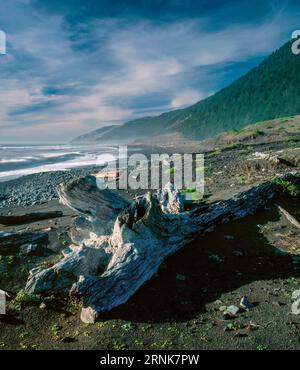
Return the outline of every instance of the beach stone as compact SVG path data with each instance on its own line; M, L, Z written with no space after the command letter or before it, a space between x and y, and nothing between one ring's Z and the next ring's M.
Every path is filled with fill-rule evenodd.
M292 302L296 301L296 300L300 299L300 290L297 290L293 292L292 295Z
M187 280L185 279L187 278L183 275L179 274L176 275L176 280L183 281Z
M240 310L239 307L238 307L234 305L231 305L227 307L223 314L223 315L225 319L236 318L239 311Z
M299 315L300 313L300 298L298 298L292 305L292 314L297 315Z
M248 298L245 296L244 295L241 299L240 303L240 307L245 310L251 310L253 308L253 304L249 302Z
M244 253L238 250L236 250L232 252L232 254L238 257L242 257L244 254Z
M0 291L0 315L5 315L6 313L6 295L7 295L5 291L1 290Z
M91 324L96 322L98 315L98 314L95 310L90 307L86 307L88 308L82 308L81 313L81 314L80 318L83 323Z
M39 248L37 244L25 244L20 247L20 252L21 254L30 255L35 254L37 253Z

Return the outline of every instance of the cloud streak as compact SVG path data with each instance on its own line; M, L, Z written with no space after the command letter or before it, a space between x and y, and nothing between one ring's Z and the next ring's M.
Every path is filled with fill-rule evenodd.
M299 9L288 5L283 9L271 9L268 16L247 22L238 19L214 26L214 16L187 17L160 22L144 17L137 17L134 22L128 17L84 17L74 24L67 20L69 13L47 11L29 0L3 0L0 22L0 28L4 27L8 35L8 54L0 59L0 142L61 142L87 131L113 123L121 123L133 118L160 113L167 110L184 107L208 96L248 69L288 39L291 30L299 15Z

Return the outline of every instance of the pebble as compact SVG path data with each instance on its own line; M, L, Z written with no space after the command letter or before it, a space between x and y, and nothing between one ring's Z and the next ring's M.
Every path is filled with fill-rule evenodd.
M240 309L238 309L240 308L234 305L231 305L227 307L223 314L223 315L225 319L235 318L239 315L236 314L238 314Z
M293 302L291 309L292 309L292 314L297 315L299 315L300 313L300 298L297 299L297 300Z
M0 208L20 206L26 207L26 206L43 204L58 197L56 190L57 185L72 178L86 175L94 171L97 167L89 167L91 168L79 169L74 169L67 171L48 172L29 175L5 182L0 183Z
M296 300L300 299L300 290L297 290L293 292L292 295L292 302L296 301Z
M245 310L250 310L254 307L252 303L251 304L246 296L243 296L241 299L240 303L240 307Z
M96 322L98 315L98 314L95 310L90 307L86 307L88 308L82 308L81 313L81 314L80 318L83 323L92 324Z
M300 290L295 290L292 294L291 300L292 304L291 310L293 315L299 315L300 313Z
M224 262L224 258L225 257L214 254L210 254L209 257L209 259L215 262L220 263Z
M243 252L236 250L232 252L232 254L238 257L239 257L243 256Z
M233 240L236 238L234 236L230 235L226 235L223 237L227 240Z
M23 254L29 255L36 254L39 248L37 244L25 244L20 247L20 253Z

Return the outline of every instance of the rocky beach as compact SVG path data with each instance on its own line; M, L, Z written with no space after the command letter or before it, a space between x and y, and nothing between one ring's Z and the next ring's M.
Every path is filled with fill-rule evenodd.
M7 314L0 316L0 347L7 349L226 349L296 349L299 345L299 330L300 324L297 304L300 279L299 212L299 200L297 187L278 182L278 195L253 215L217 226L214 232L199 237L166 260L152 279L147 282L125 303L108 312L101 313L94 324L83 323L80 317L81 302L54 292L43 294L28 293L25 288L31 270L37 268L50 268L64 258L62 253L72 243L70 236L78 215L71 209L58 202L56 188L60 184L95 172L95 167L59 172L39 173L0 183L0 219L4 224L0 225L0 259L1 289L7 293ZM277 128L282 123L273 121L274 130L267 129L271 122L261 124L260 129L265 135L255 135L257 127L249 128L247 144L243 140L245 133L233 133L205 142L194 142L175 149L179 152L205 152L205 200L193 206L204 209L217 202L232 198L236 194L290 173L299 174L299 143L290 139L292 132L287 133L288 140L278 140ZM172 152L174 148L161 147L151 148L147 147L142 151L146 154L154 150ZM298 131L292 127L299 124L297 117L291 121L291 130ZM127 194L127 199L132 199L138 193L134 191Z
M78 177L87 175L97 169L97 167L89 167L91 168L79 169L74 169L67 171L44 172L25 176L5 182L0 182L0 212L6 208L13 209L16 207L25 207L44 204L52 200L57 199L56 187L61 183L72 179Z

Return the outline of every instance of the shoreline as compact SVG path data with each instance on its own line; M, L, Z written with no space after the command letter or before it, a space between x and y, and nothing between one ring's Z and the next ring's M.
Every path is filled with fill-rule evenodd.
M156 276L150 280L127 302L111 311L101 314L97 323L88 326L80 321L80 303L76 305L67 297L41 296L39 301L22 300L19 306L14 306L14 300L23 295L30 271L36 267L49 268L61 260L63 250L73 243L70 237L77 214L56 199L55 187L63 181L95 171L96 166L60 172L39 173L0 183L0 197L5 189L9 197L7 205L0 201L0 215L21 216L25 214L62 212L62 216L9 226L0 226L3 250L0 263L1 289L8 292L12 298L8 314L0 320L0 343L4 349L146 349L275 349L297 349L299 345L299 316L291 316L291 294L299 288L300 276L299 257L300 253L299 238L300 233L277 208L278 203L295 218L299 219L299 198L290 198L283 194L265 208L249 217L221 225L212 233L199 237L186 248L169 257L159 269ZM227 199L237 193L291 171L300 171L300 163L294 160L300 153L300 145L289 141L285 143L266 143L255 146L255 150L282 158L287 162L274 164L264 159L253 159L253 148L235 146L206 154L206 203ZM244 295L255 305L252 310L239 313L237 317L228 320L224 320L223 309L232 305L238 305ZM37 234L47 235L48 242L41 240L38 251L24 251L24 237L28 238L26 246L37 244L34 239ZM19 237L8 245L5 233L13 233ZM136 194L124 192L129 197Z
M61 183L76 177L85 176L99 168L99 167L92 166L92 167L77 168L64 171L41 172L24 176L14 179L2 182L0 182L0 211L9 208L13 208L21 206L25 207L43 204L58 198L56 191L56 187Z

